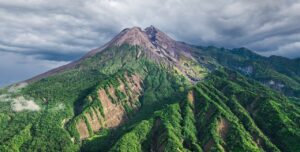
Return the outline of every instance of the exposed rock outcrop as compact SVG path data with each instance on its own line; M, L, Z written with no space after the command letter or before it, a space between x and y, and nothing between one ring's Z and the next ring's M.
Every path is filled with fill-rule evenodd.
M136 111L139 107L137 103L139 99L139 97L142 93L142 79L138 74L129 75L128 73L125 73L123 79L118 78L115 79L119 82L117 86L115 86L112 84L107 84L107 87L101 87L96 90L96 98L92 95L87 96L89 102L100 102L101 107L97 106L91 106L85 109L83 113L77 116L76 128L80 136L81 140L85 139L91 136L89 132L89 126L93 133L98 131L102 128L115 128L125 122L128 118L128 113L126 107ZM95 103L95 105L98 105L99 103ZM93 99L98 98L95 100Z
M104 89L100 89L102 90L99 90L98 95L100 101L102 105L105 117L104 119L105 121L105 127L110 128L112 128L116 127L122 123L127 118L124 107L119 103L116 104L112 103L111 98L110 100Z

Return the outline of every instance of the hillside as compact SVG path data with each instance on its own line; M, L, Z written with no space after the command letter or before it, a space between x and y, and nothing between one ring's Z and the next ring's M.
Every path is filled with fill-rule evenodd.
M221 48L195 46L175 41L157 28L151 26L143 30L138 27L125 29L104 46L93 50L80 59L69 64L0 90L0 151L139 151L240 151L295 152L300 150L300 132L300 74L298 61L274 56L268 58L260 56L244 48L230 50Z

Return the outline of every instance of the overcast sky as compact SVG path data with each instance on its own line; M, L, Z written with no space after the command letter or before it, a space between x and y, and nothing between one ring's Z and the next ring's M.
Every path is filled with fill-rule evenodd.
M30 77L53 68L67 63L78 58L93 48L101 46L126 27L139 26L143 28L153 25L165 32L175 39L189 43L199 45L212 45L229 48L240 47L246 47L263 55L279 55L292 58L300 57L300 1L290 0L47 0L0 0L0 86L10 84Z

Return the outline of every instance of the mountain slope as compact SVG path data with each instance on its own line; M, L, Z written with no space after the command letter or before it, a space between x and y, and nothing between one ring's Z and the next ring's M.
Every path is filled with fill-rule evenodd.
M137 27L129 28L124 30L103 47L93 50L79 60L37 76L21 83L0 90L0 151L168 151L282 151L293 152L299 150L300 132L300 113L299 106L296 102L299 96L297 89L293 84L297 84L298 70L294 67L298 64L297 60L265 58L246 50L224 50L216 48L198 47L175 41L159 30L152 26L143 30ZM283 94L277 92L275 88L265 83L259 74L273 80L275 76L265 71L260 71L267 62L272 66L268 69L277 74L276 78L285 83L286 89L281 89ZM281 64L286 64L286 71L281 70ZM245 70L247 66L256 66ZM294 91L290 95L288 89ZM289 77L288 73L296 74Z
M299 100L300 94L300 74L299 63L296 58L293 60L282 57L272 56L268 58L260 56L256 54L245 48L233 49L232 50L228 49L212 47L197 47L194 52L195 56L199 56L202 58L198 58L198 62L205 62L205 60L212 60L219 64L228 68L236 70L248 77L256 80L273 89L283 93L288 96L296 100Z

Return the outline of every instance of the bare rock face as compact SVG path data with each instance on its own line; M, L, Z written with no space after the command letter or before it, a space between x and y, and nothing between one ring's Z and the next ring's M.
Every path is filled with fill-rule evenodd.
M102 51L107 48L114 46L119 46L123 44L137 45L148 49L151 50L156 49L150 41L145 32L139 27L133 27L131 28L127 28L123 30L110 41L103 46L99 48L93 50L86 54L83 58L83 59L89 57L90 57Z
M192 48L188 45L174 40L166 34L153 26L152 26L145 28L145 31L152 43L157 47L165 51L167 54L173 58L178 59L179 55L183 55L189 57L191 57L190 53L191 49Z
M171 57L177 59L179 54L183 53L184 52L189 52L190 50L190 48L186 45L182 43L178 42L174 40L164 33L162 32L158 29L153 26L152 26L145 28L145 32L148 36L151 41L156 47L160 49L165 53Z
M114 86L111 84L106 87L108 88L99 88L97 91L97 96L98 100L93 101L94 102L100 102L103 110L103 115L99 110L100 108L96 106L87 108L90 110L84 112L77 117L78 119L72 122L76 124L76 128L81 140L83 140L89 137L94 133L98 132L100 129L107 128L115 128L119 126L128 120L128 114L125 109L125 105L135 111L139 109L139 98L142 93L142 87L143 79L137 74L129 75L126 72L124 75L125 80L118 79L119 81L119 86ZM116 95L116 91L120 91L124 94L126 98L121 98ZM92 98L90 95L89 97L92 102ZM89 131L89 126L90 128L91 131Z
M122 105L118 104L116 104L112 103L111 99L109 99L108 95L107 95L105 90L104 89L100 89L102 90L99 90L99 97L104 110L105 118L106 127L111 128L117 127L119 125L127 118L124 107Z
M103 49L108 48L114 46L119 46L123 44L137 45L138 46L142 47L151 58L157 61L158 60L163 60L165 59L172 62L177 62L180 55L185 55L183 56L192 57L189 53L191 49L188 45L176 41L171 38L170 37L153 26L151 26L144 29L143 31L140 27L127 28L121 31L119 34L103 47L96 49L88 53L85 57L89 57L102 51Z
M154 49L154 47L148 38L145 32L143 31L138 27L134 27L132 28L123 30L119 35L118 35L113 43L113 45L121 45L127 43L133 45L144 46L142 47Z

